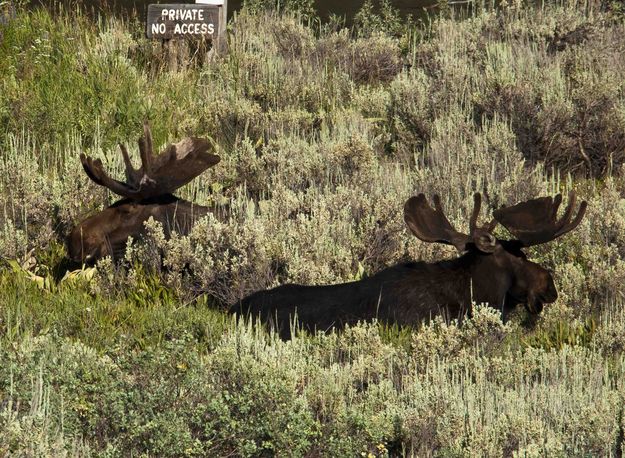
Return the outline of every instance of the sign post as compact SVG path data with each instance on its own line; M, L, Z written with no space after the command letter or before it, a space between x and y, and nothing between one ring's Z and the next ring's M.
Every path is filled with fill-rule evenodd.
M225 50L226 44L226 38L225 38L227 23L227 4L228 0L196 0L196 4L209 5L217 6L219 9L219 23L218 30L216 46L220 53Z

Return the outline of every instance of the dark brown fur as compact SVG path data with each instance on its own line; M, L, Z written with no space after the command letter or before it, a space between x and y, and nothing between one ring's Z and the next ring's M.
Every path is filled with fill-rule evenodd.
M459 258L434 263L414 262L398 265L385 269L373 276L359 281L335 285L322 286L285 285L266 291L261 291L249 296L231 308L231 313L246 314L260 318L278 330L283 338L289 338L291 320L297 314L298 324L310 331L325 330L375 318L388 324L414 325L440 314L448 319L461 318L469 311L472 302L487 303L501 311L505 320L510 312L519 304L524 303L530 313L540 313L544 304L556 301L557 293L551 274L539 265L527 260L517 247L506 241L499 241L494 253L486 254L473 249Z
M91 263L105 256L120 257L124 252L128 238L132 236L136 239L145 233L145 222L151 217L162 224L165 236L169 237L173 231L185 235L189 233L195 221L208 213L209 208L193 204L169 194L139 202L124 198L82 222L74 228L67 239L67 250L71 260L78 263Z
M119 144L124 161L126 182L122 182L114 179L106 172L101 161L81 154L80 159L85 172L92 181L125 198L83 221L72 230L66 241L68 254L71 260L78 263L92 263L105 256L120 257L124 250L129 237L138 238L145 233L145 222L151 217L162 224L167 238L175 231L186 236L196 220L208 213L209 209L175 197L171 193L192 180L208 168L218 164L220 157L209 152L210 142L203 138L188 137L175 144L169 145L158 155L154 154L152 137L149 127L145 122L144 127L144 136L138 141L142 166L136 169L132 165L126 146Z
M501 311L504 321L517 305L523 304L531 314L541 313L544 304L557 300L557 292L551 273L546 269L528 260L521 248L547 241L572 230L582 219L587 204L583 202L575 219L571 221L575 198L572 193L570 202L561 221L554 220L562 197L535 199L495 212L517 240L498 240L491 233L497 222L481 227L476 224L482 198L476 194L469 235L458 233L445 217L438 196L434 197L435 209L430 208L423 195L409 199L405 206L405 219L411 231L421 240L452 244L465 253L458 258L434 263L414 262L389 267L371 277L359 281L335 285L321 286L286 285L252 294L230 308L230 312L258 317L278 331L283 338L290 338L292 321L296 315L299 325L310 331L325 330L376 318L383 322L401 325L414 325L438 315L451 319L461 319L470 309L472 303L486 303Z

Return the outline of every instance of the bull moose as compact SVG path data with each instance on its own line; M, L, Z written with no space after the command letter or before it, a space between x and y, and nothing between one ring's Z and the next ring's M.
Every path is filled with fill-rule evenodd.
M308 286L289 284L254 293L231 307L230 312L260 318L279 332L282 338L290 338L292 318L297 317L298 324L308 330L325 330L376 318L383 322L405 325L412 325L439 314L449 319L460 318L470 311L471 303L486 303L502 312L504 320L517 305L524 304L530 314L540 314L544 304L557 300L557 291L550 271L528 260L522 249L551 241L574 229L581 222L588 204L584 200L573 219L576 196L571 191L568 204L561 219L557 219L557 212L563 196L537 198L493 211L494 219L487 225L477 226L482 199L479 193L474 195L474 205L467 235L456 231L444 214L439 196L433 196L434 209L429 205L424 194L411 197L404 205L404 219L410 231L422 241L451 244L464 254L454 259L432 263L410 262L389 267L368 278L348 283L322 286ZM492 233L499 222L514 236L512 240L497 239Z
M104 256L119 257L123 252L129 237L138 238L144 231L144 224L151 216L163 225L165 236L169 237L173 231L187 235L196 220L208 213L210 209L176 197L172 193L220 161L220 156L208 152L210 145L207 139L188 137L175 144L168 145L159 155L154 155L152 137L148 124L144 122L144 136L138 141L142 166L136 170L132 164L127 150L123 143L119 145L124 160L126 182L121 182L112 178L105 172L101 161L81 154L80 159L86 173L92 181L111 190L124 198L78 224L71 232L66 241L69 256L72 261L83 263L91 263Z

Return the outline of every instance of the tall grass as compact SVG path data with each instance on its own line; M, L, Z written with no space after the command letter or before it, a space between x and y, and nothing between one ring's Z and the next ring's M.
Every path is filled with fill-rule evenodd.
M193 43L181 42L166 48L145 39L138 19L99 18L66 11L22 10L0 29L0 253L0 454L211 456L361 456L621 456L623 438L625 207L622 165L625 150L623 16L589 2L544 2L536 7L513 2L495 9L478 4L468 17L449 11L424 24L401 22L392 10L364 9L352 29L320 25L304 10L278 12L257 1L238 13L230 25L228 53L216 55ZM482 308L462 327L436 320L410 329L361 324L340 334L300 336L287 343L249 323L237 323L219 310L254 290L288 282L319 284L357 279L405 259L435 260L455 255L445 246L416 242L405 229L400 210L405 199L418 192L439 193L452 224L464 230L475 190L488 196L484 212L528 198L574 189L589 202L588 215L575 231L556 241L530 249L529 257L554 271L560 298L531 324L521 312L505 326L491 309ZM228 202L225 218L206 217L189 236L165 240L158 225L151 225L144 240L134 242L119 265L104 259L94 271L65 276L63 239L74 224L114 199L87 179L77 159L82 150L100 159L119 177L123 166L116 144L125 141L138 159L134 143L144 119L149 119L158 145L189 135L212 137L222 162L179 191L181 196L201 203Z
M170 456L283 455L314 453L324 456L385 455L461 455L582 456L589 455L618 456L622 441L622 399L625 362L621 353L607 358L599 346L564 346L557 351L515 345L511 325L502 325L494 311L481 307L462 328L434 323L415 333L409 346L385 344L377 325L360 325L338 334L297 337L286 343L246 323L211 319L211 337L194 333L192 322L208 323L203 305L189 305L197 310L174 315L161 323L158 317L172 312L166 304L158 308L81 297L77 292L49 300L48 293L6 278L30 306L12 298L3 308L0 377L5 405L0 415L2 444L6 452L56 453L61 448L79 455L105 453L120 457L137 452ZM144 345L146 333L153 338L166 332L159 344ZM97 350L84 344L94 340Z

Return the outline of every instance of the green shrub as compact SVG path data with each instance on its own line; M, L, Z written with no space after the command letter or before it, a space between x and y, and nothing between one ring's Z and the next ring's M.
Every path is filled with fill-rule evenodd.
M251 2L229 23L229 52L208 56L202 46L180 41L165 49L145 38L138 18L93 20L78 12L18 9L15 19L0 26L0 217L0 455L303 456L618 456L622 444L625 217L623 169L623 22L617 12L596 10L592 3L547 3L539 8L514 2L494 10L479 8L469 17L437 16L425 27L401 22L388 3L377 13L368 2L351 30L320 26L312 18L309 2ZM410 195L439 193L452 225L465 232L474 191L485 195L481 223L498 206L573 189L590 204L580 227L560 239L527 250L529 258L553 270L560 298L532 322L522 311L504 325L493 309L478 307L462 326L438 320L411 328L364 324L326 335L301 335L285 343L259 326L236 322L219 310L258 289L285 283L325 284L359 279L407 259L433 261L456 255L448 246L418 242L406 231L401 208ZM223 161L178 192L199 204L226 202L229 209L200 221L188 236L165 239L159 225L149 222L146 237L131 241L122 263L102 259L96 268L65 273L63 241L74 224L116 199L84 177L77 156L83 151L101 159L117 178L124 169L116 142L134 143L144 119L149 119L158 146L187 135L210 136Z

